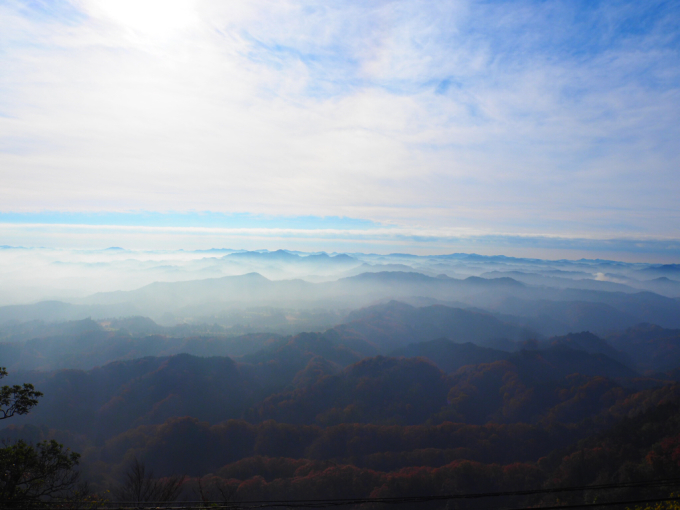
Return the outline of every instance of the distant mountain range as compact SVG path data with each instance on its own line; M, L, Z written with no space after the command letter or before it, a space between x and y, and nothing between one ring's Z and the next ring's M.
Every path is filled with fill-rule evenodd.
M241 309L254 306L306 310L328 309L349 311L360 307L391 300L428 300L435 303L478 308L495 314L504 320L547 336L585 330L602 333L625 328L643 322L653 323L665 328L680 328L680 300L645 291L635 291L629 288L622 292L618 283L602 282L610 290L598 290L590 288L565 288L562 279L540 278L532 283L523 283L511 277L488 278L472 277L457 279L444 276L432 277L419 272L370 272L326 282L313 283L299 279L287 280L270 280L257 273L235 276L178 282L156 282L136 290L99 293L70 303L48 302L0 307L0 324L12 320L70 320L89 317L98 319L130 315L144 315L162 322L167 315L192 318L210 317L230 309ZM545 282L558 281L559 287L536 285L537 281ZM272 252L278 257L287 258L292 254ZM318 256L323 260L341 257Z

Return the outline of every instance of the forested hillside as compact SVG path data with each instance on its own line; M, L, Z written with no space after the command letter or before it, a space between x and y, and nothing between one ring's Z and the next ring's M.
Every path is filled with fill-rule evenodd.
M128 329L107 328L93 320L52 325L31 323L38 337L0 344L3 362L11 368L9 383L29 380L45 394L38 406L25 416L17 416L0 433L3 438L37 441L53 437L82 454L81 470L97 492L118 486L132 459L138 459L158 476L186 475L182 496L190 499L196 490L229 492L233 500L308 498L312 495L366 498L548 487L655 478L679 468L675 455L680 399L672 355L678 331L645 324L603 337L586 332L548 338L483 312L436 305L418 308L395 301L351 312L341 324L321 332L292 335L200 336L170 336L149 320L127 321ZM26 331L29 326L13 326L13 331Z

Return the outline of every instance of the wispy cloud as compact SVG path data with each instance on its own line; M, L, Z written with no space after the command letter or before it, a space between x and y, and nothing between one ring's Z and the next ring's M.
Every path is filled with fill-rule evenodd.
M4 211L212 211L293 218L302 216L362 218L409 233L431 231L436 238L461 230L487 235L612 239L680 239L679 168L680 64L677 27L680 9L674 2L489 2L381 1L377 2L253 1L218 2L182 0L82 0L28 3L9 0L0 5L0 115L0 208Z

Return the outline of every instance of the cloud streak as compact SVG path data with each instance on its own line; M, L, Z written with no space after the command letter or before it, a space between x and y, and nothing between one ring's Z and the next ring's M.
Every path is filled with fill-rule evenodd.
M189 215L180 222L175 214L166 222L183 225L173 226L154 216L155 224L135 223L134 217L124 224L106 223L84 223L30 223L27 216L20 221L9 223L0 221L0 237L12 246L35 246L83 248L103 248L109 245L123 246L137 250L225 248L232 249L279 249L282 245L289 249L348 252L355 251L384 253L409 251L419 254L469 252L491 255L529 256L555 259L606 258L636 262L675 262L680 256L680 241L673 238L637 237L573 237L502 232L486 232L464 227L454 228L418 228L373 224L340 218L274 218L270 219L232 218L231 226L221 225L209 216ZM297 227L283 226L296 223Z

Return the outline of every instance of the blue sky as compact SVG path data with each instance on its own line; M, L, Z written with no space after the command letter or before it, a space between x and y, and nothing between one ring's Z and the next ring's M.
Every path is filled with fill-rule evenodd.
M369 248L438 253L476 247L487 253L565 256L599 253L624 259L678 260L680 239L680 57L679 2L585 1L329 1L81 0L31 1L0 0L0 244L43 245L149 243L177 247L243 246L301 249ZM133 234L134 228L149 227L144 236Z

